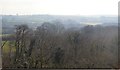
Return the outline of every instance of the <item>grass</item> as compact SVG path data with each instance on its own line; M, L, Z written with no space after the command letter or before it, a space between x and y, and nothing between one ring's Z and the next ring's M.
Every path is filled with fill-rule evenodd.
M0 37L4 37L5 36L6 37L12 35L10 34L0 34Z
M4 53L9 53L10 52L10 48L13 53L15 50L15 48L14 43L15 45L14 41L7 41L3 47L3 49L2 49ZM0 37L6 37L12 35L10 34L0 34ZM2 45L4 42L6 41L2 41Z
M3 47L3 49L2 49L4 53L9 53L10 52L10 49L11 49L12 52L15 52L15 46L14 46L14 42L13 41L7 41ZM5 41L2 41L2 45ZM11 47L11 48L10 48Z
M1 35L0 36L10 36L12 34L3 34Z

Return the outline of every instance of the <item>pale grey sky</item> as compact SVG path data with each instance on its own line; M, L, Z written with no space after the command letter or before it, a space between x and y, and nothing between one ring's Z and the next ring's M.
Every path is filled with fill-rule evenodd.
M25 15L28 14L28 15L31 14L43 14L58 15L117 15L118 13L118 1L120 0L0 0L0 14L18 14L16 13L24 15L25 13Z

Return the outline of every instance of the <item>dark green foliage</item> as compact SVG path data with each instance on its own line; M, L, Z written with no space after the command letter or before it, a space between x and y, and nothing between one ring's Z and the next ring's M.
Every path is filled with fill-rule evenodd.
M15 32L16 31L14 35L15 37L12 41L16 42L14 43L9 43L15 46L15 51L12 51L8 53L5 53L3 50L3 67L20 68L117 68L117 65L118 43L117 27L105 26L107 27L97 26L86 26L83 28L64 28L64 26L59 22L55 22L54 24L49 22L45 22L40 26L35 29L31 29L26 25L18 25L17 24Z
M54 55L53 59L53 63L56 64L54 65L58 67L61 66L61 65L63 61L64 52L63 51L61 48L57 48L56 50L55 48L55 53L52 55Z

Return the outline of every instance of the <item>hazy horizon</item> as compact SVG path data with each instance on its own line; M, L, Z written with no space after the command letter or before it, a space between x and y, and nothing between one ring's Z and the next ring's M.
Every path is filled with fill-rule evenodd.
M49 14L0 14L0 16L64 16L69 17L70 16L83 17L118 17L118 15L61 15Z

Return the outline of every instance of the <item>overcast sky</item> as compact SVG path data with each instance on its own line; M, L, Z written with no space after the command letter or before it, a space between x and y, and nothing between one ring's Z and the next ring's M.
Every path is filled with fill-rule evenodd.
M118 1L120 1L120 0L0 0L0 14L17 14L22 15L26 14L24 15L35 14L43 14L58 15L117 15L118 13Z

